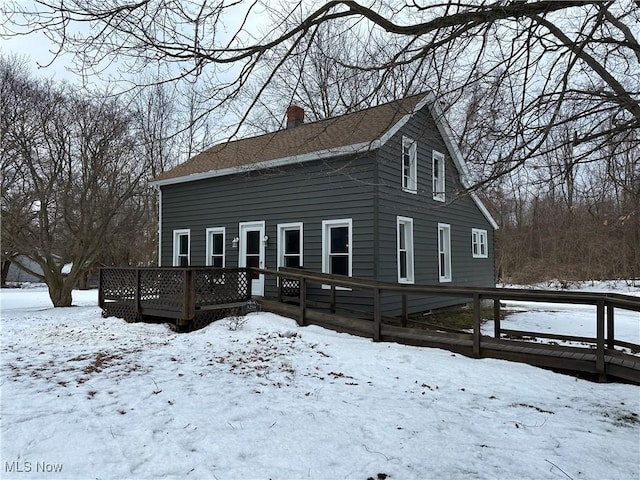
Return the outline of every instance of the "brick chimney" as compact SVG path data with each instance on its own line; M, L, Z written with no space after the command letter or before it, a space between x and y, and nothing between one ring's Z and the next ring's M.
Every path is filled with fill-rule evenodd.
M292 105L287 108L287 121L286 128L289 129L296 127L300 125L304 122L304 110L300 107L296 105Z

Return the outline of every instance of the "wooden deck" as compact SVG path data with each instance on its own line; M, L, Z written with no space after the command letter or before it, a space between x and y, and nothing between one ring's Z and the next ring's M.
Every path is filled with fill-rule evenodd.
M588 375L602 381L618 379L640 384L640 345L617 339L615 333L615 310L640 311L640 298L624 295L493 288L405 285L324 274L297 269L278 270L191 268L102 269L101 276L99 303L105 314L136 321L158 318L174 319L177 325L187 329L199 328L240 308L251 298L249 275L251 270L280 279L278 298L259 298L262 309L294 318L301 325L313 324L382 341L446 349L469 357L504 359L552 369ZM501 302L505 300L591 305L595 307L594 322L597 334L594 338L563 335L552 332L528 332L502 329L500 322ZM474 322L472 333L440 328L417 328L410 326L407 297L414 295L447 295L471 300ZM371 292L371 309L367 312L355 312L337 304L335 290L339 287ZM403 314L399 317L384 317L381 311L381 296L388 293L401 298ZM482 334L481 302L492 301L493 309L494 331L492 336ZM331 293L326 305L309 299L306 293L309 285L329 285ZM541 343L533 339L543 339L551 343ZM640 312L637 323L640 329Z
M99 305L104 315L122 318L130 322L154 320L175 321L177 327L187 330L200 328L241 308L251 299L251 283L246 269L224 269L205 267L173 268L104 268L100 269Z

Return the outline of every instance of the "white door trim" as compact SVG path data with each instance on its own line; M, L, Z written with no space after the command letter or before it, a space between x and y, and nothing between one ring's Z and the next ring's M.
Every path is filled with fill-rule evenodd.
M249 222L239 222L239 247L238 252L239 256L238 261L238 266L242 268L247 266L246 258L246 233L252 231L259 231L259 268L265 268L266 248L266 243L263 239L265 235L265 221L251 221ZM264 275L260 273L257 279L252 279L251 282L252 295L260 296L264 296Z

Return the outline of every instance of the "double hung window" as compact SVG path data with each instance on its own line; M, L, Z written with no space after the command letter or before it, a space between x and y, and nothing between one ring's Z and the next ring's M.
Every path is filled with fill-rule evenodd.
M207 228L206 233L206 250L207 252L206 265L219 268L225 268L225 227L216 227L214 228Z
M173 266L185 267L190 265L190 230L188 229L173 230Z
M446 198L445 193L445 158L443 154L434 150L432 157L432 170L433 200L444 202Z
M326 220L322 222L323 273L327 273L352 276L352 219L343 219L341 220Z
M417 193L417 145L415 141L407 137L402 137L402 190L412 193Z
M413 219L399 216L397 219L397 250L398 280L399 283L414 283L414 260L413 237Z
M439 223L438 226L438 257L439 279L440 282L449 282L452 280L451 267L451 248L450 231L451 233L450 225Z
M278 224L278 267L284 267L295 268L303 266L303 223L290 223L288 224Z
M473 258L487 258L488 254L487 231L480 229L472 229L472 254Z

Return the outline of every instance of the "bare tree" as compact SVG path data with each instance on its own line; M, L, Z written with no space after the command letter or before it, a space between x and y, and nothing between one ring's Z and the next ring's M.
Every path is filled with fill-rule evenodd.
M300 1L282 3L266 33L257 35L255 26L268 8L257 2L221 2L150 0L127 3L114 0L35 0L33 9L20 2L7 2L3 8L13 32L44 31L64 52L73 52L83 72L98 71L114 59L125 59L130 71L161 62L168 65L163 81L194 80L206 85L210 108L217 108L241 97L250 81L260 72L263 79L252 96L250 106L258 105L270 81L287 73L288 59L296 60L315 39L331 30L320 31L323 26L334 23L341 29L340 38L348 45L361 45L365 54L340 60L343 75L349 70L356 76L369 71L376 80L375 92L384 92L395 78L401 78L406 90L432 90L448 106L457 106L475 84L483 85L487 81L497 86L505 101L500 117L501 137L492 157L482 159L493 177L503 175L543 153L558 152L566 146L549 143L550 132L570 121L578 126L570 140L584 158L616 139L620 132L640 129L639 77L640 47L638 40L639 7L632 1L612 2L572 0L523 2L517 1L472 4L456 1L413 3L378 0L366 5L350 0L334 0L319 5ZM263 61L275 51L278 55L268 64Z
M147 173L147 166L136 158L136 140L131 127L131 117L113 100L102 98L87 99L79 97L70 87L56 85L48 81L35 81L12 68L11 64L0 57L1 109L0 113L2 162L2 246L11 246L15 252L35 261L42 272L33 272L47 283L53 306L69 306L72 300L71 291L77 283L96 262L108 256L120 234L134 229L141 211L139 182Z

